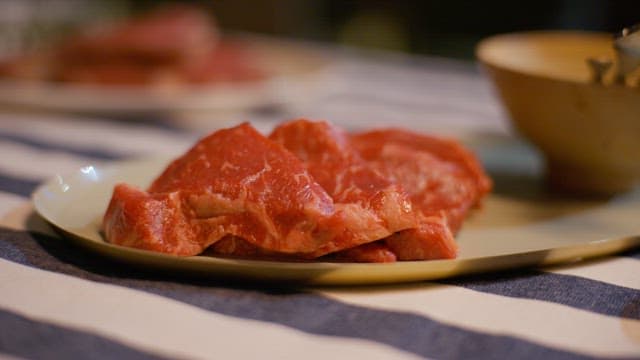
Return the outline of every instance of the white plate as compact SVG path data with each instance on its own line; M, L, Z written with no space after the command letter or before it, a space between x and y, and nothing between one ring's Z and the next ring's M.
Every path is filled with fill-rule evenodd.
M606 201L584 201L534 197L522 199L497 192L488 198L483 209L476 213L458 236L460 255L456 260L401 262L386 264L325 263L296 263L240 260L200 256L180 257L112 245L104 241L100 233L100 224L115 183L124 182L144 187L165 168L169 158L123 162L102 166L86 166L72 174L58 176L39 187L32 197L38 213L70 239L91 250L117 260L170 272L184 272L226 279L230 277L253 280L333 285L387 283L428 280L486 271L537 265L546 265L578 260L617 252L640 245L640 237L631 236L640 232L640 191Z
M303 44L253 36L234 36L232 41L243 45L251 55L254 61L264 69L268 76L263 80L207 85L187 85L169 88L97 86L73 84L0 80L0 103L23 108L52 110L66 112L97 114L154 114L172 112L232 110L275 105L284 105L306 100L317 95L328 75L329 61L327 57Z

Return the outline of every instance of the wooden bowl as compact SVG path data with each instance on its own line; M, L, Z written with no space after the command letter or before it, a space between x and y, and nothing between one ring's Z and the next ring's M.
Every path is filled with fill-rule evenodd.
M611 35L599 33L555 31L504 34L482 40L476 50L477 57L484 66L508 112L515 128L541 150L546 159L548 179L552 185L563 189L585 193L610 194L629 190L639 183L640 175L640 89L622 85L611 84L612 80L608 76L603 84L593 82L586 60L590 57L601 57L614 58Z

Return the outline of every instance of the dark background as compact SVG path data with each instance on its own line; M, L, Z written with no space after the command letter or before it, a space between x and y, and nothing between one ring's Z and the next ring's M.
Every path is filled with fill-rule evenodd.
M640 0L566 0L476 1L446 0L442 1L374 0L341 1L332 0L201 0L184 2L198 4L211 12L226 31L245 31L315 41L467 59L473 58L474 48L479 39L492 34L524 30L551 29L576 29L615 32L640 20ZM80 26L140 13L167 2L155 0L0 0L0 55L37 47Z
M640 20L640 0L609 0L467 1L456 0L436 1L380 1L372 0L350 1L326 0L216 0L210 1L193 1L206 7L216 14L219 24L226 29L264 33L296 38L418 53L461 58L472 58L474 46L480 38L493 34L524 30L553 29L574 29L615 32ZM138 1L133 4L133 11L140 11L159 3L155 1Z

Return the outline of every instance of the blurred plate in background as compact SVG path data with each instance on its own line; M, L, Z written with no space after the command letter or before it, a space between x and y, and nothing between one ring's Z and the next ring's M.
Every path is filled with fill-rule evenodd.
M330 62L322 53L302 44L260 37L246 35L229 37L235 42L246 48L256 62L266 73L266 78L257 80L196 85L185 84L167 87L133 86L108 86L30 81L22 81L4 80L0 81L0 105L37 110L47 110L76 113L110 115L137 115L147 113L153 114L182 111L234 110L275 105L285 105L313 99L324 86Z

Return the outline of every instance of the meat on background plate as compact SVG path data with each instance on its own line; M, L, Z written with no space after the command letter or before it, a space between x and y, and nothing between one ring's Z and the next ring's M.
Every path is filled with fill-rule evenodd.
M77 31L44 49L0 61L0 77L24 80L33 80L106 86L178 86L186 84L205 84L227 82L259 81L266 77L261 65L256 63L243 44L227 39L223 39L212 15L199 7L182 4L162 5L148 13L121 21L103 24L93 24Z

